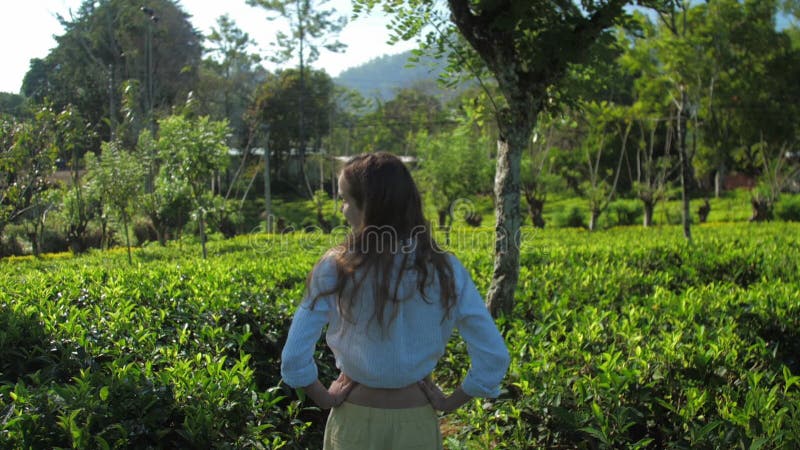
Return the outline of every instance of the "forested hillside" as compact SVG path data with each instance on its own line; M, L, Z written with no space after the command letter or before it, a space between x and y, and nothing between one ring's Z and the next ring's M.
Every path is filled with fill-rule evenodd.
M442 72L443 66L443 61L427 57L421 58L419 62L409 63L409 57L413 56L411 51L375 58L364 64L347 69L333 80L337 84L355 90L365 97L370 98L375 98L385 101L394 97L398 89L416 86L422 86L432 94L449 98L453 94L447 95L454 90L439 87L435 82Z

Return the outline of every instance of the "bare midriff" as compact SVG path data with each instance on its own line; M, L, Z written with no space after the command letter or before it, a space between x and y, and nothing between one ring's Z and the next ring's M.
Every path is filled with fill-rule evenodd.
M392 388L374 388L362 385L355 386L349 394L346 401L356 405L376 408L389 409L397 409L421 407L429 404L429 401L420 387L415 383L402 388L390 389Z

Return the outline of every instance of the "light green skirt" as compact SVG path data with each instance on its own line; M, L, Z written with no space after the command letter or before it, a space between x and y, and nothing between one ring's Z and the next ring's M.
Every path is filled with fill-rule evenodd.
M345 402L340 406L331 410L326 426L324 440L324 450L410 450L415 449L442 450L442 438L439 427L437 414L430 405L421 407L400 409L384 409L361 406Z

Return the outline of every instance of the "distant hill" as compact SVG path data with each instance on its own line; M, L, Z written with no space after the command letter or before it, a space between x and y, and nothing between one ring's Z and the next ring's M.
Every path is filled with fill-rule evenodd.
M421 58L420 62L410 65L408 59L412 54L410 50L402 53L377 57L359 66L353 67L342 72L338 77L333 79L336 84L356 90L366 98L377 98L384 101L393 98L398 89L411 87L416 85L424 88L426 92L440 97L444 101L452 97L457 93L452 90L439 86L436 81L443 70L446 62L428 57Z

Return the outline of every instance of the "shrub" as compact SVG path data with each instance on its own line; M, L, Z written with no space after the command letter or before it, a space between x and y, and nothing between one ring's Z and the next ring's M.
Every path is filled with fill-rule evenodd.
M10 236L6 237L0 236L0 258L8 256L17 255L15 256L23 255L23 250L22 246L16 236Z
M561 228L585 228L586 224L585 215L579 206L573 206L556 216L556 225Z
M613 225L623 226L634 225L642 221L643 209L641 202L634 200L620 200L610 204L608 208L608 216Z
M139 218L134 221L132 228L135 240L137 246L141 246L148 242L158 241L158 237L155 229L149 219Z
M67 251L69 246L65 236L59 232L52 230L45 230L41 237L41 249L42 253L57 253Z
M538 230L521 250L519 283L513 313L497 321L513 360L498 399L471 402L446 417L444 428L446 449L512 448L800 448L800 362L800 317L796 300L800 279L800 223L761 224L713 224L696 229L693 245L687 246L678 227L625 227L590 233L575 229ZM321 448L326 414L280 381L280 353L310 270L331 244L330 236L297 234L255 235L209 241L210 259L200 260L187 239L182 245L137 249L137 266L126 265L124 251L16 258L0 263L0 404L0 448ZM454 239L452 247L471 274L480 293L489 289L493 246L483 230L463 229L465 239ZM434 375L445 391L457 387L468 368L467 348L461 340L453 338ZM321 340L316 346L320 379L326 382L338 375L334 359ZM582 211L569 205L563 208L564 218Z
M775 206L775 214L780 220L789 221L800 222L800 195L783 195Z

